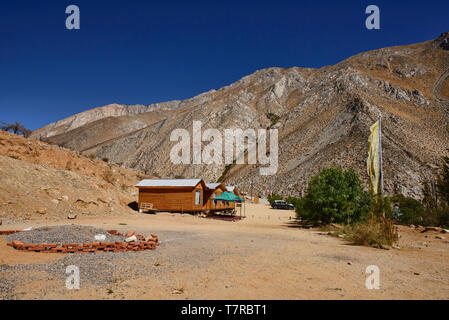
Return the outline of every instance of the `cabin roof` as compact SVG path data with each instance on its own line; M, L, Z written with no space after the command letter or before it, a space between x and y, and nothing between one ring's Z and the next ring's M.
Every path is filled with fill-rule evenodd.
M203 179L144 179L137 184L136 187L194 187L199 184L202 180Z
M220 187L221 183L206 183L206 187L210 189L214 189L218 188L219 185Z

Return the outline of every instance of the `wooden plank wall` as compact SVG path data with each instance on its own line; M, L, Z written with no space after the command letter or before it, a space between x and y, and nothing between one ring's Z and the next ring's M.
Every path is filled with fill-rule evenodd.
M202 185L200 183L196 188L186 187L158 187L154 188L144 187L139 187L139 199L138 197L139 209L141 203L153 203L154 208L161 211L173 211L178 212L187 211L185 212L200 211L204 210L202 204L198 205L195 204L195 196L196 190L201 190L201 201L204 197Z

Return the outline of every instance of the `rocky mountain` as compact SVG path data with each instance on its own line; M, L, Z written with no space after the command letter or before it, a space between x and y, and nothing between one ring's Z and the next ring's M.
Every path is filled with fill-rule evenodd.
M285 195L301 195L306 189L308 179L325 166L353 167L366 181L367 140L370 126L378 117L382 117L385 190L390 193L399 192L418 198L422 196L422 181L434 179L435 171L449 144L449 31L435 39L422 43L381 49L359 54L337 64L319 69L301 68L270 68L257 71L228 86L207 92L188 100L167 102L146 106L126 106L114 104L90 110L48 125L34 132L32 136L99 158L107 158L115 164L161 177L192 177L195 166L183 164L175 165L170 160L170 151L175 144L169 140L173 129L185 129L192 133L193 120L202 121L202 129L215 128L223 131L228 128L276 128L279 134L279 168L275 176L260 176L259 165L195 165L196 174L211 182L221 178L227 183L239 185L241 190L253 192L262 196L269 189Z

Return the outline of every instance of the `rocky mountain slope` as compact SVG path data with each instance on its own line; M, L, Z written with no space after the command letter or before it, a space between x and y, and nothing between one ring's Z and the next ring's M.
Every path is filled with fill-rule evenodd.
M241 190L248 191L252 188L255 194L263 195L268 189L285 194L300 195L306 190L308 178L326 166L353 167L366 181L367 140L370 126L380 116L383 123L384 173L386 192L399 192L420 198L423 180L432 180L441 157L449 144L448 124L449 94L449 31L436 39L422 43L381 49L359 54L337 64L319 69L299 68L272 68L260 70L226 87L210 91L188 100L168 102L147 106L131 106L111 105L86 111L36 130L33 134L35 138L44 139L88 155L92 154L99 158L106 157L116 164L161 177L192 177L193 165L174 165L170 160L170 150L176 144L169 139L173 129L182 128L191 132L194 119L202 121L203 131L208 128L223 130L229 128L275 128L279 130L279 170L275 176L260 176L258 165L233 165L225 169L225 165L196 165L196 174L211 182L222 177L226 183L238 184Z
M90 159L66 149L1 131L0 132L0 220L5 224L19 220L45 219L50 220L66 219L71 212L79 217L83 215L122 215L128 213L136 213L127 205L137 200L137 191L134 185L145 176L136 172L110 165L103 161Z

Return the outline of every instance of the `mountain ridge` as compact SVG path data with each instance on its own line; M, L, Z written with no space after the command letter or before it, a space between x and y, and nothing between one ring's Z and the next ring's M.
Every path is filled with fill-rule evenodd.
M422 196L422 181L433 180L440 158L447 153L444 146L449 144L449 138L446 129L448 125L449 74L448 31L433 40L411 45L390 47L360 53L331 66L326 66L319 69L294 67L261 69L217 90L211 90L186 100L177 100L149 105L123 106L114 104L89 110L48 125L33 132L33 138L44 139L80 152L106 158L119 165L163 177L192 177L194 165L173 165L170 160L170 150L174 143L169 141L170 132L180 127L191 132L193 120L201 120L204 128L215 128L222 130L228 128L274 128L279 130L279 170L276 176L267 177L258 175L258 165L235 165L226 170L225 164L215 166L197 165L196 171L201 173L206 180L215 181L226 172L224 181L240 185L242 189L264 195L270 190L288 195L300 195L305 193L308 178L322 167L332 165L354 168L366 180L365 162L367 153L366 142L370 125L381 115L384 123L385 189L390 193L399 192L418 198Z

